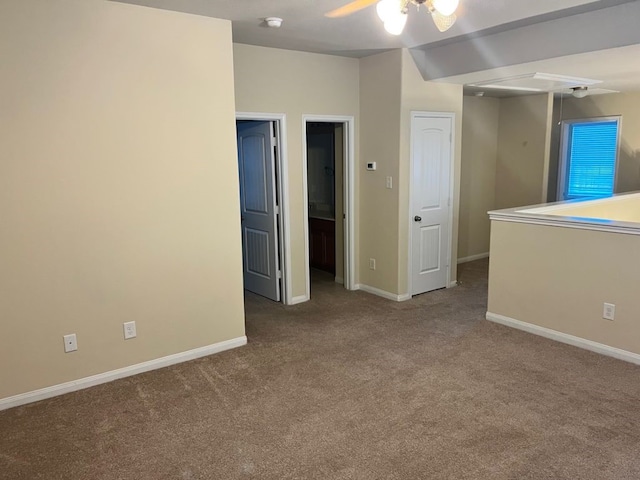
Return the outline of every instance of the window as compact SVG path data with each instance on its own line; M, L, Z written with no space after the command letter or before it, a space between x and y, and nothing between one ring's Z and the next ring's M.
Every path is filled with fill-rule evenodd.
M561 157L558 188L558 200L564 200L582 198L597 198L610 196L614 193L618 152L618 141L620 117L603 117L597 118L563 121L562 127Z

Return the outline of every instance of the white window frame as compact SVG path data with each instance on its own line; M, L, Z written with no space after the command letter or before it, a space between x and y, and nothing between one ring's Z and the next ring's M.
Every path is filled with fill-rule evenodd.
M560 201L566 200L565 193L567 189L568 173L569 162L568 156L570 127L576 124L594 123L616 121L617 125L616 152L613 193L617 192L620 143L620 137L622 118L619 114L615 116L594 117L588 118L563 120L561 126L561 138L560 147L558 180L557 189L557 200Z

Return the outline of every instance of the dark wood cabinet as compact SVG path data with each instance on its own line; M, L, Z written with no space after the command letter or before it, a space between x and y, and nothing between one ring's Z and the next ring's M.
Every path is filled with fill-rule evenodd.
M329 219L309 218L309 240L310 262L311 267L326 271L335 275L335 221Z

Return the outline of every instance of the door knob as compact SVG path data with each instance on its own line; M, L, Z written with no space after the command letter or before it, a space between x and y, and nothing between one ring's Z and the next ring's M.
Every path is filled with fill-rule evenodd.
M419 216L415 216L414 219L415 222L419 222L423 219Z

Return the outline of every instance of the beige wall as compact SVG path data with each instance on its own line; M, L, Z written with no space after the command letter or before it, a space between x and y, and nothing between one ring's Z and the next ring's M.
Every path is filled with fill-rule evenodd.
M640 92L624 93L588 96L581 99L569 97L563 99L561 113L559 100L555 100L554 107L555 113L554 118L559 119L575 119L618 115L622 116L620 135L620 145L617 182L616 192L627 192L640 190ZM560 128L556 120L553 125L554 141L552 145L551 153L549 189L551 202L556 199L557 183L557 176Z
M303 134L302 115L306 114L354 116L358 125L359 97L359 64L357 59L245 45L233 44L236 101L235 108L240 112L283 113L287 115L288 164L290 212L293 297L305 296L305 273L308 267L305 263L304 212L303 183Z
M495 188L500 99L487 97L464 96L463 104L461 176L460 197L460 214L458 244L458 259L482 254L489 252L490 222L487 212L495 208Z
M452 112L456 114L454 129L454 191L452 195L454 208L451 277L452 282L456 279L457 240L460 178L462 110L462 86L430 82L424 82L407 49L388 52L360 59L361 154L360 177L360 283L400 296L409 293L409 260L408 243L409 239L410 171L410 136L412 111ZM377 171L365 171L366 162L377 162ZM386 176L393 177L393 189L386 189ZM376 259L376 271L368 269L370 257Z
M400 136L400 150L398 192L399 196L399 212L398 223L399 227L398 270L399 283L397 291L401 294L409 293L410 288L408 276L409 272L408 266L409 216L410 199L409 192L411 111L446 112L453 112L455 116L453 149L454 155L454 171L452 199L453 217L453 230L451 248L450 281L456 281L456 267L458 236L462 136L463 91L460 85L424 81L407 49L402 49L402 72Z
M228 198L238 198L230 22L96 0L5 0L0 3L0 47L3 71L0 77L0 190L2 194L0 240L0 398L6 397L243 336L244 322L238 206ZM77 333L79 351L65 355L62 336ZM124 342L122 322L136 320L138 337Z
M401 81L401 50L396 50L360 59L360 111L361 159L357 169L360 173L359 206L360 283L393 293L398 293L398 235L399 189L386 189L386 175L398 179L399 164ZM377 162L377 171L366 171L367 162ZM376 259L376 270L369 269L369 258Z
M294 296L304 295L305 283L303 208L302 155L302 114L348 115L356 117L359 151L356 157L356 282L396 294L408 293L408 240L410 111L416 110L456 112L454 223L453 259L457 254L458 193L459 189L462 113L462 86L424 82L407 50L397 50L356 60L345 58L235 44L234 49L236 110L246 112L287 113L288 128L289 190L291 201L291 238ZM378 164L375 172L366 171L365 164L374 161ZM393 177L394 189L387 189L384 184L387 176ZM369 258L376 258L376 270L369 269ZM455 281L455 260L451 266L451 277Z
M640 257L640 236L517 223L492 221L488 308L489 312L640 354L640 330L637 313L640 309L640 297L637 293L637 287L640 282L640 271L632 260ZM615 321L602 320L603 302L615 304Z
M507 208L542 203L546 202L549 165L549 154L551 138L552 106L552 94L541 94L504 98L500 100L495 195L496 208Z

